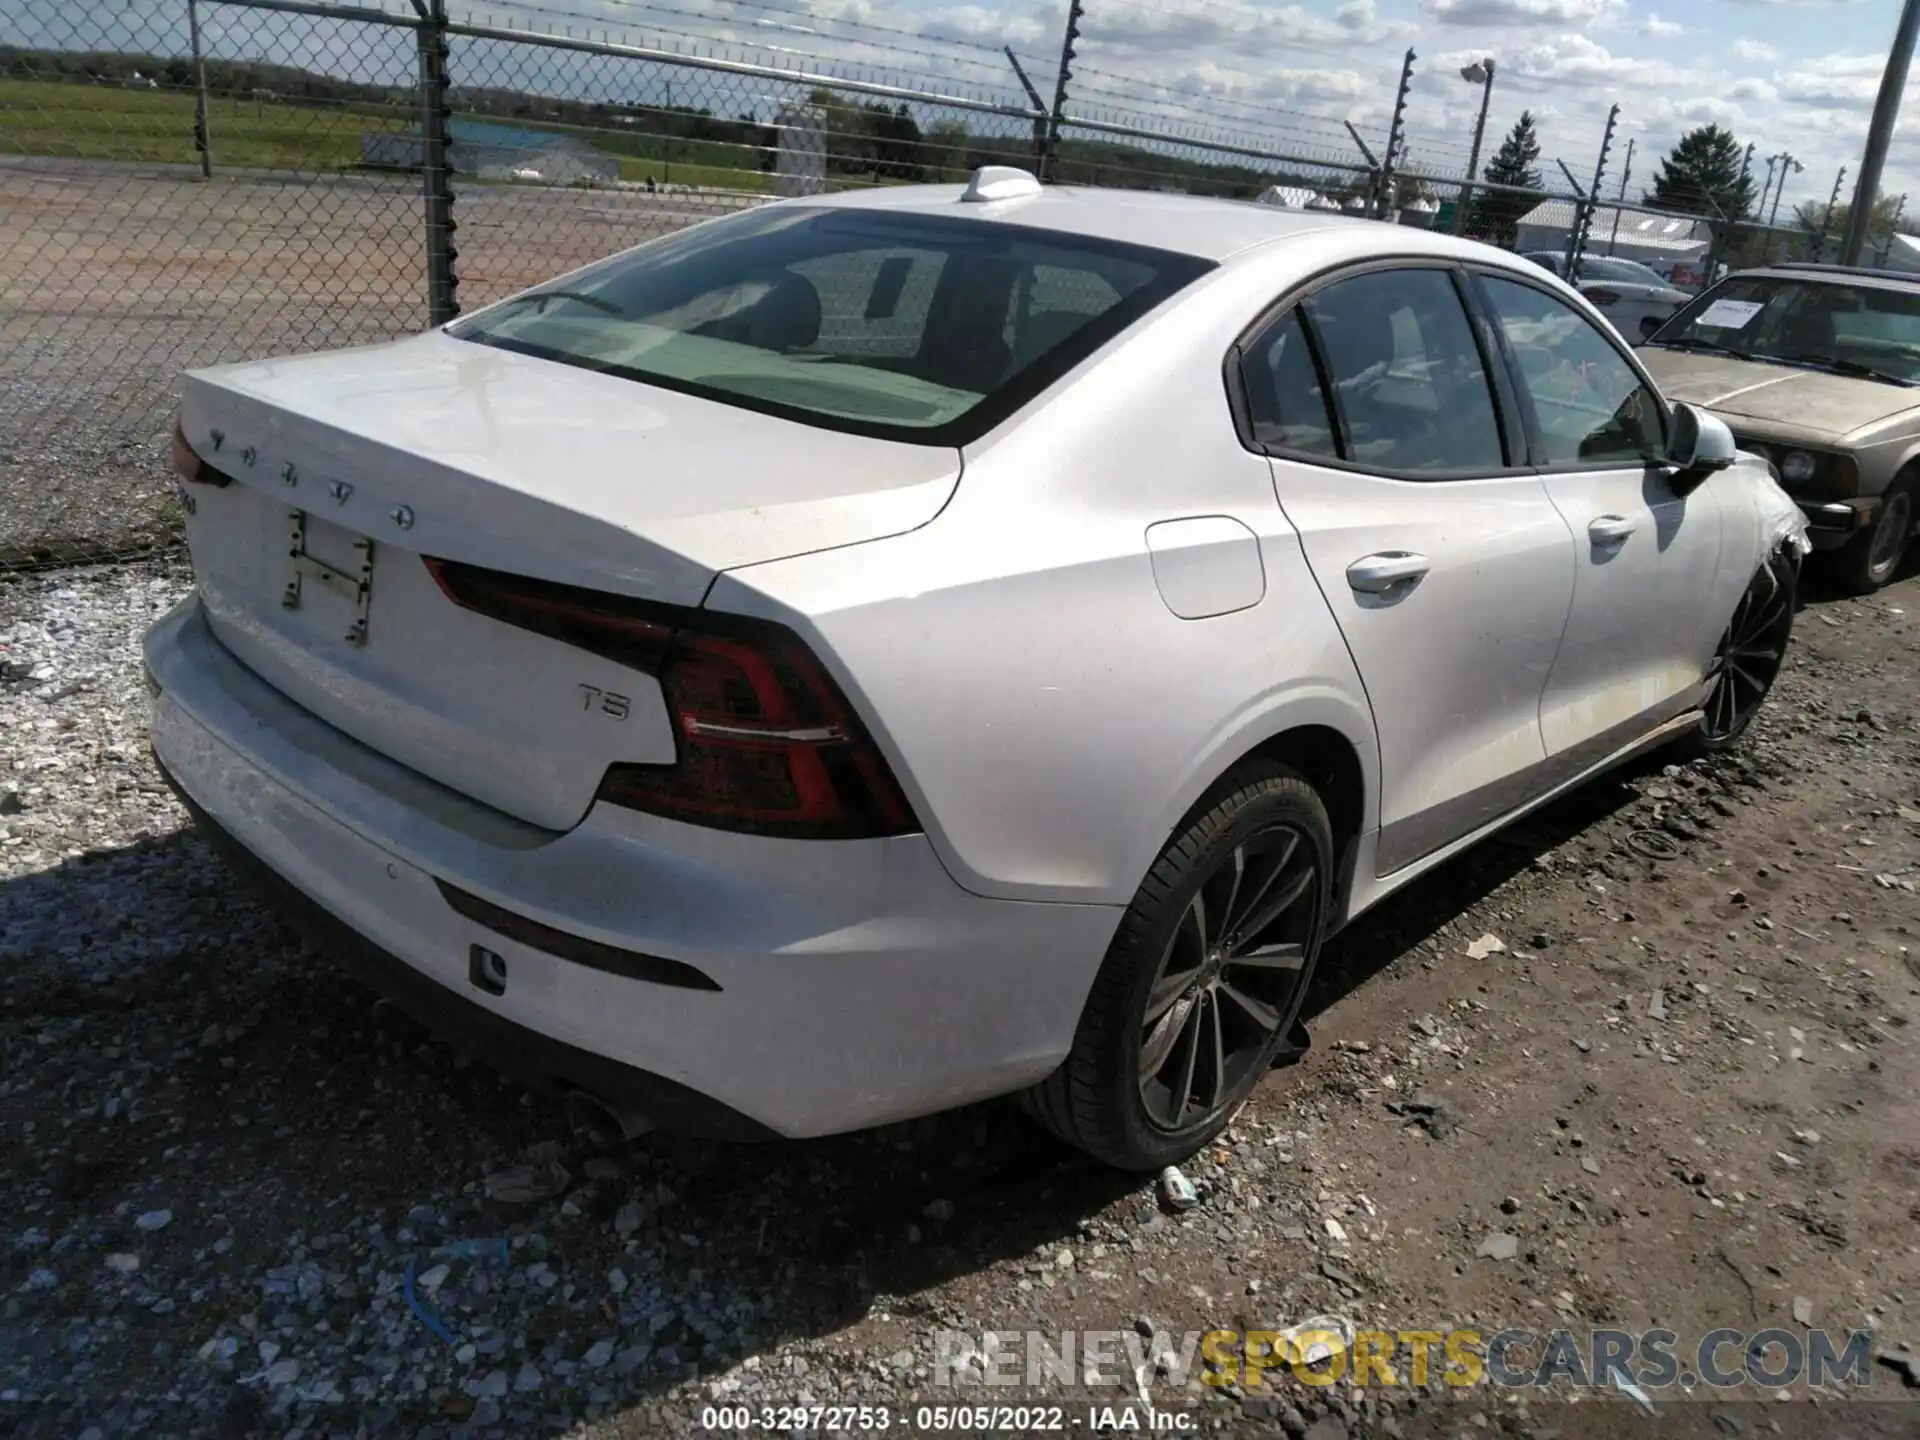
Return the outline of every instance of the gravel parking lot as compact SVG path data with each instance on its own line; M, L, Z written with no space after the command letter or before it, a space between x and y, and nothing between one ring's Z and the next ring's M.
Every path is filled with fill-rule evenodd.
M405 1025L280 931L189 828L146 757L136 638L189 580L167 563L0 579L0 1354L0 1429L35 1436L354 1434L641 1436L699 1431L706 1405L888 1405L905 1433L914 1402L983 1397L935 1384L936 1334L1118 1329L1140 1337L1340 1315L1362 1328L1620 1327L1873 1330L1870 1394L1742 1387L1696 1401L1507 1391L1279 1385L1224 1389L1145 1370L1117 1390L1042 1387L1083 1430L1088 1399L1288 1436L1920 1434L1920 1054L1912 1027L1920 992L1920 577L1861 602L1814 598L1801 613L1792 659L1743 756L1714 765L1642 766L1569 797L1397 897L1335 944L1311 1007L1314 1050L1262 1087L1223 1143L1186 1169L1199 1203L1175 1210L1153 1184L1080 1161L1000 1104L828 1142L736 1148L653 1137L610 1151L573 1137L558 1109Z
M187 167L0 158L0 568L70 558L106 558L146 550L170 536L165 445L180 372L207 363L378 341L424 329L428 323L422 209L417 178L375 174L221 173L209 184ZM662 233L750 202L716 193L466 185L457 198L460 300L467 309Z

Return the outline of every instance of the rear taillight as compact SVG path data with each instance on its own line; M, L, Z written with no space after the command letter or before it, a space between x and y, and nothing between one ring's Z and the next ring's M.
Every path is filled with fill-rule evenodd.
M230 477L206 464L188 442L177 420L171 436L171 452L173 469L178 477L186 482L214 486L225 486L231 483Z
M835 681L799 636L774 621L640 601L443 560L426 560L435 580L455 604L597 653L657 677L676 732L677 758L673 765L615 764L609 768L596 798L638 810L721 829L788 838L853 839L913 833L920 827L884 756Z
M1618 292L1600 288L1593 288L1582 292L1589 301L1597 307L1604 307L1617 303L1621 298Z

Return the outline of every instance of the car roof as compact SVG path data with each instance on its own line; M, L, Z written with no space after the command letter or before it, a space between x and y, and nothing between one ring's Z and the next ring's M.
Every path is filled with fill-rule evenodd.
M1740 277L1755 276L1817 283L1821 282L1910 291L1920 289L1920 275L1867 267L1851 267L1803 262L1786 262L1735 272Z
M1398 254L1417 253L1516 261L1512 253L1412 227L1321 212L1293 211L1250 201L1216 199L1158 192L1048 185L1037 193L985 204L963 203L964 185L948 184L878 187L812 197L790 203L951 216L990 223L999 222L1125 242L1220 262L1250 249L1286 239L1344 229L1352 233L1356 256L1387 248Z

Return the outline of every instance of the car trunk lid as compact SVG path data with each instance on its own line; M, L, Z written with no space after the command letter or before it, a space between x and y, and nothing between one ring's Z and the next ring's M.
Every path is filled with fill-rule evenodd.
M423 556L669 605L698 606L719 570L897 534L932 520L951 494L961 467L957 450L851 436L435 334L390 345L194 372L182 390L181 427L191 447L232 484L184 487L194 506L187 523L200 591L216 636L258 675L343 732L443 783L532 823L561 830L580 819L609 763L673 763L675 739L656 681L639 670L453 603L431 574Z

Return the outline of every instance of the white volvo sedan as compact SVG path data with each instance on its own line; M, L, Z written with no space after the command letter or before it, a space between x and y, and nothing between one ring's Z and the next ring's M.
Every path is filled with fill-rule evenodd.
M418 337L370 348L216 367L186 377L174 453L198 585L147 638L156 758L203 825L252 867L339 962L502 1067L564 1087L605 1124L731 1136L821 1136L1019 1091L1042 1123L1115 1165L1150 1168L1188 1155L1220 1130L1277 1057L1297 1053L1300 1004L1325 937L1384 895L1546 798L1655 743L1728 746L1749 723L1783 659L1802 537L1797 510L1715 419L1666 401L1581 297L1523 258L1430 233L1228 202L1049 187L1004 170L962 186L892 188L769 205L656 240Z

